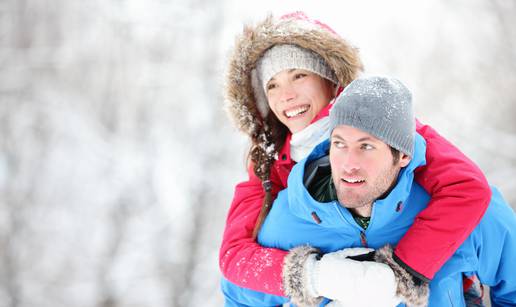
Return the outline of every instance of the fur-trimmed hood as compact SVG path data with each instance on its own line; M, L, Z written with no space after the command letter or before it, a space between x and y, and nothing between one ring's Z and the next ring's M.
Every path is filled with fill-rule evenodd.
M257 62L266 50L277 44L294 44L313 51L320 55L334 71L341 86L345 86L355 78L362 69L362 64L358 54L358 50L335 33L332 29L318 21L309 19L301 12L297 12L277 18L270 16L255 26L246 26L241 35L237 36L233 53L230 59L227 74L225 93L227 110L237 127L255 140L259 135L263 135L264 121L258 108L256 102L257 98L253 90L253 83L252 72Z

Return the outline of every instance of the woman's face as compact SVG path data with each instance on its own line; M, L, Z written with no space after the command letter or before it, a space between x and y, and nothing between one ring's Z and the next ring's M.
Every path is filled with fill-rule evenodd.
M270 79L266 86L266 92L269 106L278 119L293 133L298 132L307 127L316 116L334 97L335 87L331 81L325 79L314 73L300 69L290 69L279 72Z

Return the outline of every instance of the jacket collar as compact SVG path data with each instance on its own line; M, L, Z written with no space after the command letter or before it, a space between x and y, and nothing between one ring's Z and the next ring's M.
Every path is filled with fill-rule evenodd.
M277 161L278 159L278 164L282 165L284 164L288 165L292 163L293 162L291 158L291 147L290 142L292 137L292 133L288 132L285 142L278 154ZM334 98L327 106L322 109L321 110L311 122L311 124L314 123L320 119L328 116L329 112L332 107L335 100Z
M327 154L330 143L328 139L317 146L307 158L301 161L293 168L288 180L288 188L289 209L295 215L303 219L313 222L313 213L315 212L321 221L320 226L325 227L342 227L342 218L349 221L353 220L349 211L345 209L336 201L328 203L319 203L313 199L303 184L304 172L306 163L321 157ZM375 227L388 223L397 214L396 210L399 203L403 203L409 197L414 180L414 170L418 167L426 164L425 154L426 152L426 141L418 134L416 134L414 155L410 163L400 171L396 185L384 199L375 201L373 207L371 224L375 223Z

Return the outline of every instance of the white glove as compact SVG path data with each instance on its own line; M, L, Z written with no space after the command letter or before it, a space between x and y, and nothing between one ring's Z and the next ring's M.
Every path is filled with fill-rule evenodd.
M316 297L323 296L330 299L335 300L343 306L388 306L390 307L398 305L401 301L396 295L396 290L397 286L394 273L388 265L381 263L369 261L355 261L346 257L369 253L373 249L359 248L350 248L341 250L336 252L325 254L320 260L316 260L315 254L310 256L306 261L304 265L304 274L307 279L306 285L308 293Z
M334 300L325 305L325 307L347 307L344 305L340 302L336 300Z
M325 305L325 307L351 307L349 306L356 307L356 306L363 307L368 307L385 306L389 306L391 305L377 305L377 302L373 301L367 301L352 303L354 304L349 303L345 304L337 300L334 300ZM393 305L391 306L396 306L397 305Z

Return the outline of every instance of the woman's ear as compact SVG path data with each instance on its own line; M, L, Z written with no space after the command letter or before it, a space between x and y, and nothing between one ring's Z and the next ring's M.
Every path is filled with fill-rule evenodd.
M334 84L333 87L333 97L336 98L338 93L339 93L340 85L341 84Z

